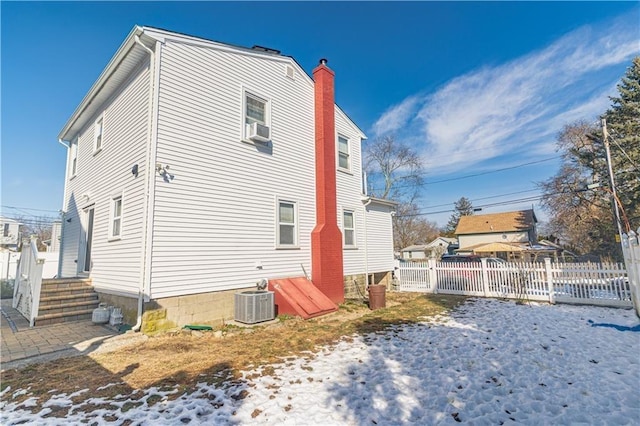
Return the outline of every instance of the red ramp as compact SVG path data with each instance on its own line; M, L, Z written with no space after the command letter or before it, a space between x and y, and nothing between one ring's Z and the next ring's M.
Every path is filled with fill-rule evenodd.
M310 281L304 277L295 277L297 278L269 279L269 290L274 291L277 314L287 314L301 317L305 319L323 315L338 310L338 306L325 295Z

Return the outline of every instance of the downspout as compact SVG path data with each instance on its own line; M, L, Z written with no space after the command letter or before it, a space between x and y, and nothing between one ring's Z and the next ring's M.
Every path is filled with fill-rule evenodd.
M136 332L140 331L142 325L143 305L148 278L147 257L150 253L148 241L148 237L150 233L149 225L147 217L150 210L149 205L151 201L150 192L150 187L154 186L150 182L155 176L155 166L151 164L152 160L153 132L154 100L155 64L155 54L153 50L149 48L141 42L138 35L134 35L135 43L140 46L149 53L149 80L147 140L144 192L143 217L142 248L140 268L140 284L138 296L137 313L137 322L131 329Z
M58 259L57 279L62 277L63 262L64 242L65 238L64 238L66 218L66 208L65 204L67 199L67 191L69 164L69 155L70 143L66 144L64 140L58 138L58 142L62 145L67 149L66 161L65 174L65 180L63 198L63 203L61 211L62 212L61 216L60 243Z
M368 197L368 201L364 205L364 230L365 242L364 240L365 246L365 291L369 284L368 267L368 243L367 222L368 218L367 217L367 208L371 203L373 201L371 197Z

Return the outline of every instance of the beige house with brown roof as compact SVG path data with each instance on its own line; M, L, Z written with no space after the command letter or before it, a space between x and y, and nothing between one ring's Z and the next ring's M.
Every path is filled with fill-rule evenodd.
M528 258L527 253L531 247L537 243L536 220L535 212L531 209L527 210L490 214L465 216L461 217L455 232L459 242L458 253L470 253L493 257L498 257L508 260L520 260Z

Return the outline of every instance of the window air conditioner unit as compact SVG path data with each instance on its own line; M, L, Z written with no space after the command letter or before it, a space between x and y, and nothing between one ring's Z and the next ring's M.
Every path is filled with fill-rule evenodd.
M260 142L265 143L270 141L270 129L269 127L256 122L249 125L249 139L255 142Z
M234 316L236 321L249 324L273 320L275 316L274 291L243 291L235 294L235 303Z

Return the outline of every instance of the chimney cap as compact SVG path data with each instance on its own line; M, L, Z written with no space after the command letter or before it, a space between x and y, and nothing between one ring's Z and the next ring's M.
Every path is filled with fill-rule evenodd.
M319 60L319 64L322 65L326 65L328 61L326 58L322 58Z

